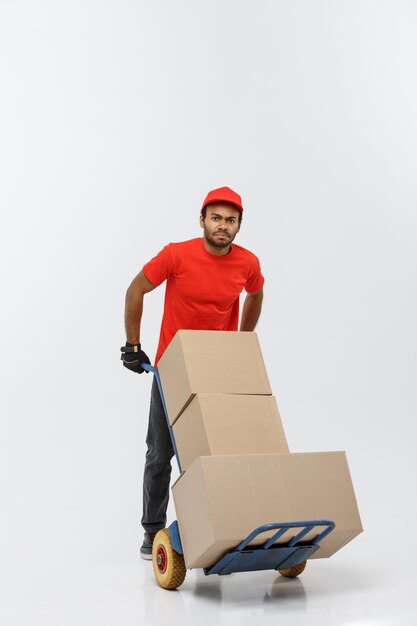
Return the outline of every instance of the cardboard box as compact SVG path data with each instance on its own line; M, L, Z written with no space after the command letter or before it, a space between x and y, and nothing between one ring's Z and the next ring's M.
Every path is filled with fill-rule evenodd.
M315 453L293 453L199 457L185 473L174 484L173 493L182 544L187 568L209 567L227 552L235 548L255 527L274 522L289 522L328 519L336 522L336 527L324 540L313 558L329 557L362 531L361 523L345 452L321 452ZM260 544L272 535L271 531L262 535L255 543ZM305 541L318 534L317 530L309 533ZM291 532L284 537L286 542L291 536Z
M289 452L288 446L275 397L270 396L197 393L173 425L174 434L183 472L187 470L198 456Z
M271 395L271 390L256 332L209 331L179 330L171 341L158 363L158 367L170 422L172 425L196 393L217 393L259 395Z

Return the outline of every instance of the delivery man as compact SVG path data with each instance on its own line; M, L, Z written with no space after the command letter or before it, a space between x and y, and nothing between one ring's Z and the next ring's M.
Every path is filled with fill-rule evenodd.
M140 330L144 296L166 280L164 310L155 362L155 366L178 329L237 331L239 318L239 296L244 288L247 293L243 307L239 331L253 331L259 318L262 304L264 279L262 275L258 258L254 254L242 247L232 243L240 229L243 210L241 196L226 186L209 192L203 203L200 216L200 223L204 237L167 245L152 259L148 262L134 279L127 290L125 308L126 345L122 349L123 366L139 374L144 371L140 364L151 362L141 347ZM146 458L143 481L143 510L142 525L145 531L143 544L140 551L142 558L151 560L153 539L157 531L165 527L171 469L171 459L174 453L157 384L154 377L151 393Z

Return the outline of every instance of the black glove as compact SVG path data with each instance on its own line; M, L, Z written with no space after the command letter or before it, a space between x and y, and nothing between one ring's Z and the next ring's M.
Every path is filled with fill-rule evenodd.
M125 367L134 372L140 374L144 372L149 373L148 371L143 369L141 366L142 363L150 364L150 361L147 355L141 349L141 344L132 344L126 341L126 346L120 348L122 353L121 358Z

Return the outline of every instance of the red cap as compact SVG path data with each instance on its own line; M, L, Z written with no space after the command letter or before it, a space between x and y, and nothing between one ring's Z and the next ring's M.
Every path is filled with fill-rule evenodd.
M226 202L234 205L242 214L243 210L241 196L228 187L220 187L222 188L215 189L209 192L204 201L202 208L203 208L209 204L216 202Z

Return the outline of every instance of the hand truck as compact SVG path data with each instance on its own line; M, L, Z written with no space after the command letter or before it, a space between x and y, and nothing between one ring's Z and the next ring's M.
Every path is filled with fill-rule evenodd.
M256 528L234 549L229 552L213 565L202 569L205 575L227 575L237 572L268 570L276 570L285 577L295 578L305 570L307 560L319 549L320 543L336 526L332 520L319 520L273 523L263 525ZM159 585L165 589L176 589L184 582L186 570L178 523L174 521L169 527L158 531L154 538L152 556L154 574ZM179 456L172 427L169 421L158 369L144 362L141 366L145 370L151 372L155 375L163 406L172 443L180 473L182 472ZM250 545L256 537L267 531L277 531L261 545L254 546ZM302 540L309 532L318 527L323 528L313 539L306 542ZM295 536L283 542L283 536L293 529L299 529ZM277 544L278 539L282 542Z

